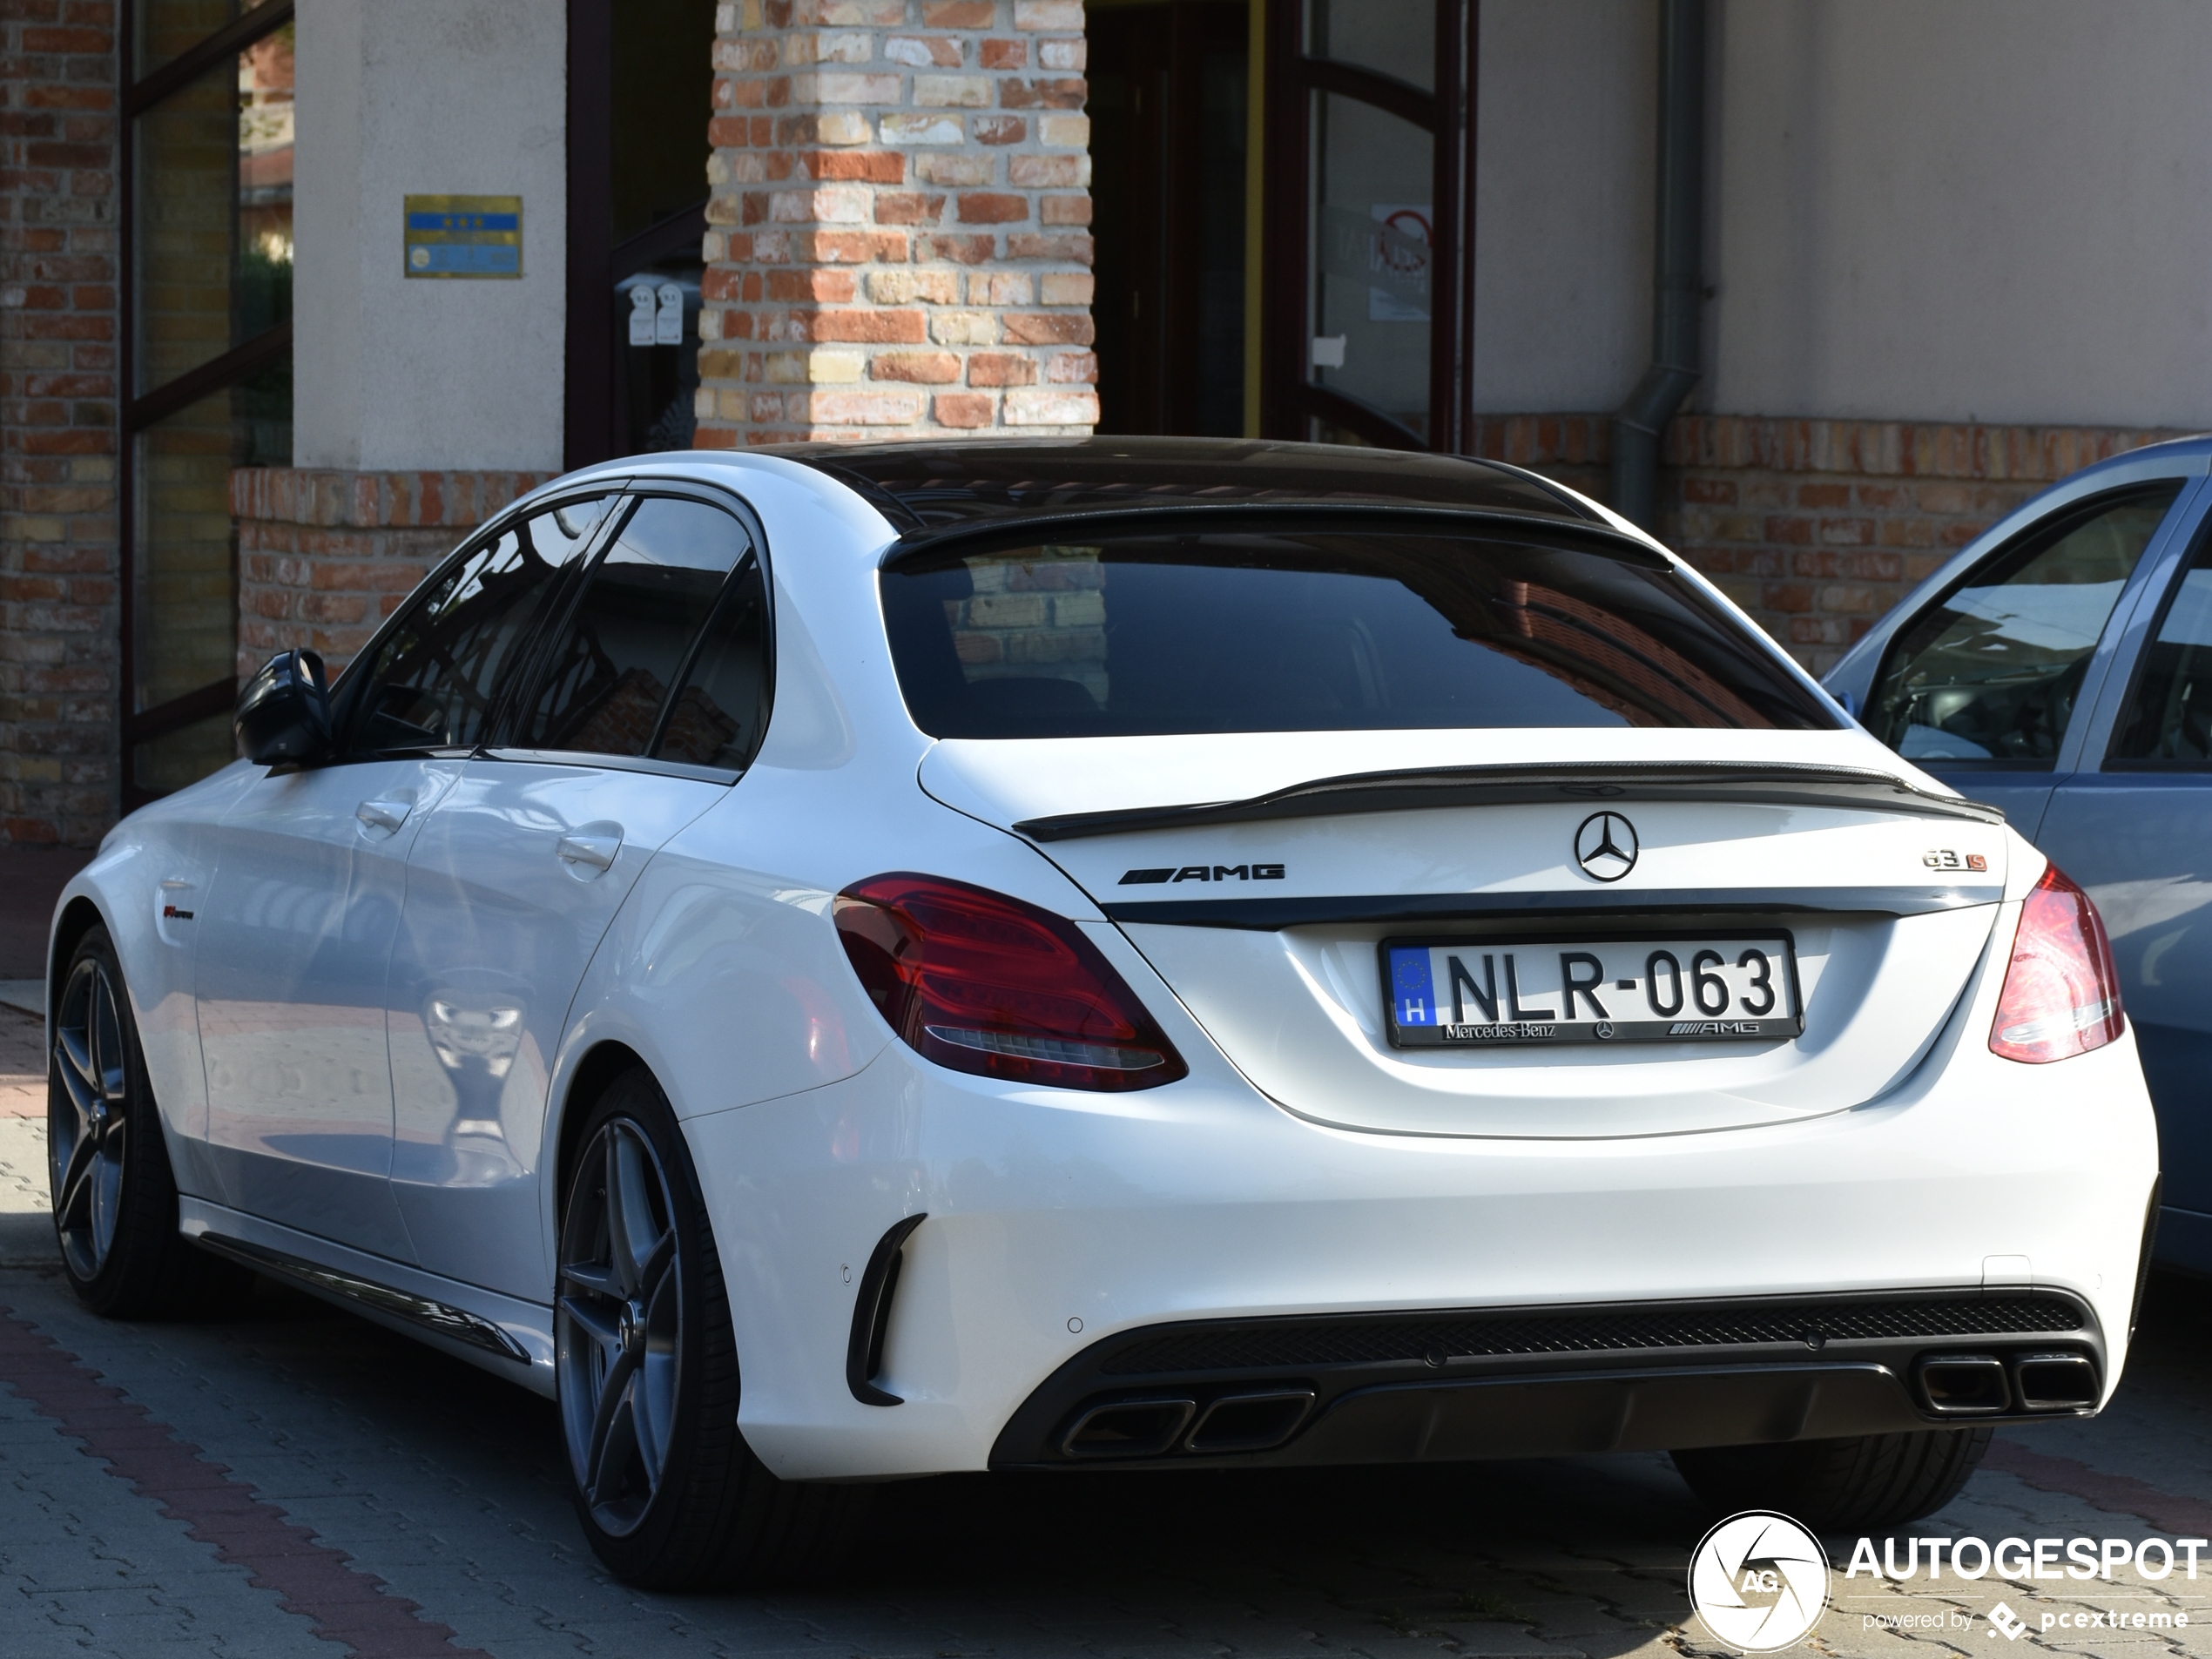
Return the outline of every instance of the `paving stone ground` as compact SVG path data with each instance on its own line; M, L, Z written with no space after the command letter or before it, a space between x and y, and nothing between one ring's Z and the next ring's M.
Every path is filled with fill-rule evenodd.
M0 1294L17 1347L0 1346L0 1656L482 1653L495 1656L916 1656L922 1659L1271 1659L1274 1656L1706 1656L1729 1652L1689 1617L1683 1573L1709 1515L1658 1454L1410 1470L1049 1478L953 1476L883 1487L854 1559L826 1583L771 1594L646 1595L612 1581L587 1552L568 1505L552 1406L509 1384L266 1283L219 1319L138 1325L101 1322L78 1306L51 1259L41 1117L0 1116ZM1959 1501L1912 1534L1988 1540L2212 1535L2212 1285L2161 1278L2119 1399L2098 1421L2009 1431ZM2013 1581L1878 1583L1842 1576L1856 1540L1830 1539L1836 1596L1808 1649L1843 1656L1946 1650L1985 1658L2027 1648L2088 1655L2212 1654L2212 1547L2197 1579ZM351 1564L329 1569L357 1597L401 1598L418 1610L341 1640L246 1566L84 1449L91 1434L197 1471L219 1501L259 1502ZM33 1399L64 1372L118 1389L128 1420L81 1411L73 1435ZM37 1033L0 1021L0 1103L43 1096ZM2185 1629L2113 1629L2112 1613L2188 1612ZM1996 1635L1986 1616L2001 1599L2028 1627L2016 1642ZM1883 1629L1870 1620L1931 1615L1956 1621L1945 1629ZM2108 1622L2080 1631L2054 1620L2100 1611ZM70 1371L41 1339L82 1363Z

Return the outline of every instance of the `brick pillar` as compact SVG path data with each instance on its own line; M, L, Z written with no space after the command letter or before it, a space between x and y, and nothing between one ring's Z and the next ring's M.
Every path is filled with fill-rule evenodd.
M280 650L303 645L322 653L334 674L346 664L435 563L479 524L554 475L545 473L415 471L388 473L271 468L236 469L231 474L231 505L238 528L239 601L238 672L242 680Z
M722 448L797 440L1087 432L1097 418L1093 336L1089 143L1082 0L730 0L719 7L697 443Z
M116 513L117 292L115 5L109 0L16 0L0 14L0 842L93 844L113 819L118 795L118 534Z

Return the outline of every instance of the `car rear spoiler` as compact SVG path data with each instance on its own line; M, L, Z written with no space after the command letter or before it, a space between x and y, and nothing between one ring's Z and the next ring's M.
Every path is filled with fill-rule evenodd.
M1169 828L1422 808L1568 801L1669 800L1830 807L2002 824L2003 812L1985 804L1928 790L1883 772L1868 769L1792 763L1621 763L1570 765L1526 764L1359 773L1310 781L1244 799L1051 815L1015 822L1014 830L1038 843Z

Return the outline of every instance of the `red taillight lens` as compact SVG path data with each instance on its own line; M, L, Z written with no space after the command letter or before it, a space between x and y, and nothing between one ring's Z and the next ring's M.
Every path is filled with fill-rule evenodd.
M840 894L834 904L835 926L861 983L887 1022L906 1042L934 1062L955 1069L1011 1080L1094 1090L1137 1090L1180 1079L1188 1069L1120 976L1070 921L1019 900L954 881L895 873L860 882Z
M2052 864L2024 903L1990 1041L1992 1052L2026 1063L2044 1063L2093 1050L2119 1038L2125 1025L2114 962L2103 924L2087 894Z

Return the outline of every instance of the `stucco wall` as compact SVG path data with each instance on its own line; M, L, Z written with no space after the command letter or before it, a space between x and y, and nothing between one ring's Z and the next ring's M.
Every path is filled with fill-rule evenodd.
M295 464L305 468L518 469L558 468L562 454L565 228L565 7L563 0L299 0L295 301ZM522 195L524 273L520 280L408 280L402 274L402 198L409 193Z
M2116 8L2049 0L1716 0L1711 259L1703 408L1737 412L1898 419L2200 427L2212 421L2212 111L2202 83L2212 53L2212 10L2197 0L2134 0Z
M1656 0L1486 0L1480 9L1477 141L1475 399L1483 413L1609 409L1624 399L1648 362L1650 334Z

